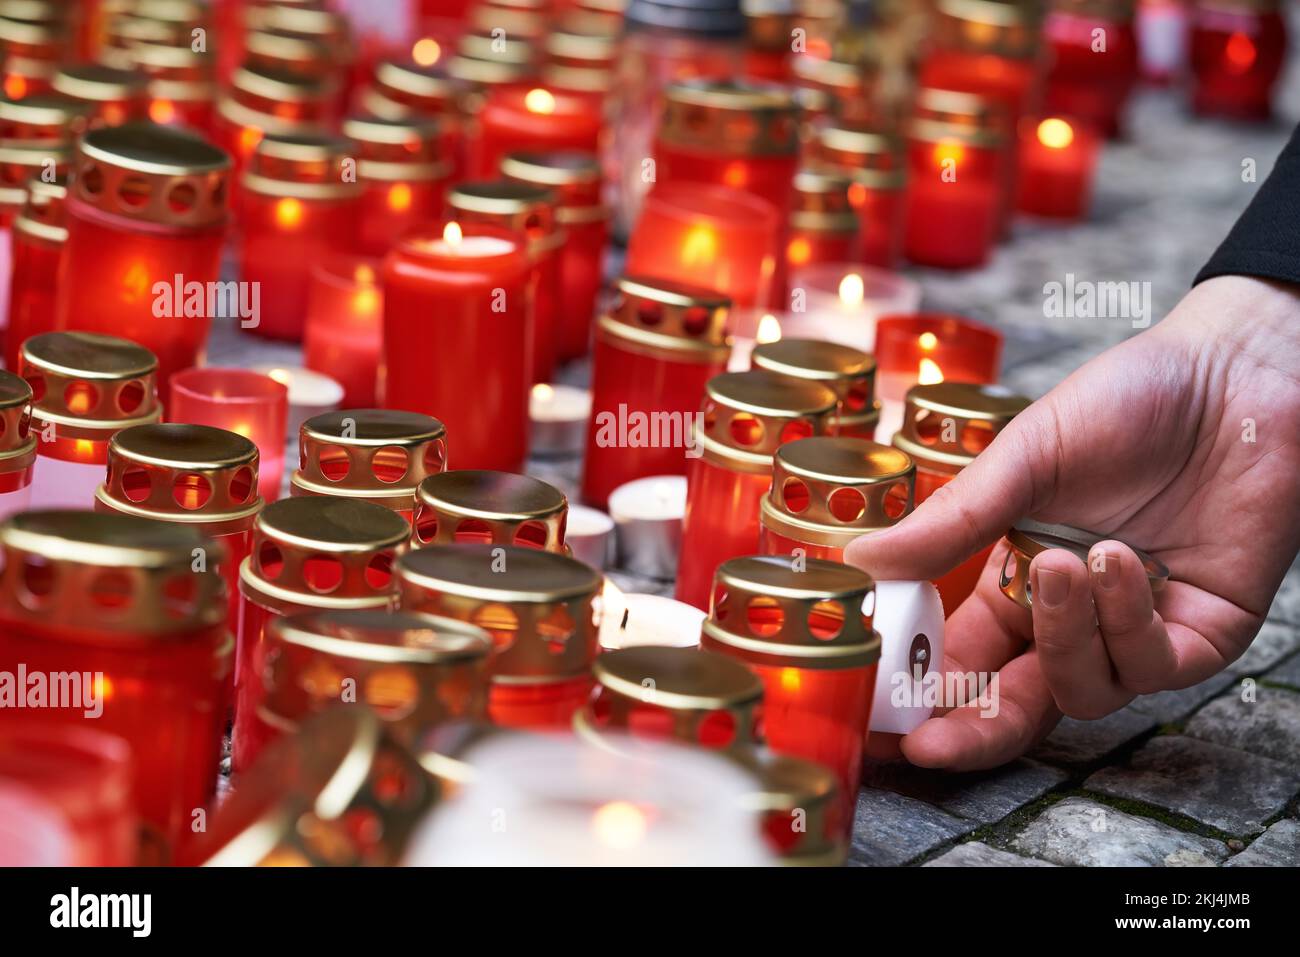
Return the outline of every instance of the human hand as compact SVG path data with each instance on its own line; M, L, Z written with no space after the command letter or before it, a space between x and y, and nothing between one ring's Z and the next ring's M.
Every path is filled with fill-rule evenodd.
M1008 546L997 545L974 593L950 617L945 632L945 672L999 672L997 716L981 717L978 703L938 713L900 741L903 756L919 766L964 770L996 766L1020 755L1051 730L1062 713L1087 720L1119 709L1137 695L1190 686L1218 672L1243 652L1261 626L1277 588L1300 547L1300 297L1295 289L1233 275L1210 280L1194 288L1164 321L1092 360L1013 420L972 464L896 526L856 539L845 558L879 579L934 579L992 543L1022 517L1102 532L1140 547L1170 567L1170 582L1153 596L1138 557L1120 541L1100 541L1090 552L1088 566L1063 549L1043 552L1032 562L1033 615L1000 594L997 581Z

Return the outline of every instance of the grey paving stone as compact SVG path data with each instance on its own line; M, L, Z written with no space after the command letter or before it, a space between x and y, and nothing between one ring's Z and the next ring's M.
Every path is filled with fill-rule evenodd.
M1126 813L1081 797L1070 797L1047 808L1014 839L1013 846L1018 851L1065 866L1213 866L1227 856L1226 846L1221 842L1181 831L1154 820Z
M1082 721L1065 717L1053 732L1030 753L1031 757L1050 763L1071 766L1093 764L1112 752L1155 728L1160 722L1151 715L1128 707L1096 721Z
M859 794L855 818L855 825L847 862L851 866L888 866L906 863L949 841L954 840L973 830L977 824L955 817L920 801L888 791L875 788L864 788Z
M1230 867L1251 866L1294 867L1300 866L1300 822L1288 819L1284 819L1274 824L1245 850L1229 859L1224 866Z
M1262 627L1259 633L1243 655L1229 666L1228 671L1235 675L1260 675L1300 648L1300 625L1281 621L1267 621Z
M1300 653L1288 659L1262 677L1264 681L1283 685L1300 690Z
M1185 732L1189 736L1265 756L1300 767L1300 693L1257 685L1254 690L1255 701L1243 701L1239 691L1231 692L1209 703L1188 722Z
M1233 675L1223 672L1189 688L1141 696L1130 705L1133 709L1154 718L1160 725L1181 721L1207 701L1233 683Z
M1034 761L1022 759L990 771L961 774L932 771L904 764L872 765L866 773L866 783L926 801L956 815L986 823L996 822L1048 792L1068 777L1065 771Z
M1182 736L1161 736L1153 739L1131 757L1126 765L1103 768L1086 779L1084 788L1121 798L1137 800L1187 816L1203 824L1233 834L1251 834L1262 830L1264 821L1280 813L1300 786L1300 768L1235 749Z
M1281 585L1266 617L1270 620L1300 624L1300 563L1295 563L1291 568Z
M981 842L976 841L961 844L923 865L925 867L1054 867L1058 865L1046 861L1014 854L995 848Z

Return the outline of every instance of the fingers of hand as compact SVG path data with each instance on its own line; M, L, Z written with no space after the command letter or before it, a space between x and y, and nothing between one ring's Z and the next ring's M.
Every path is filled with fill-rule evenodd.
M1178 658L1164 622L1154 610L1152 592L1143 566L1131 547L1116 541L1105 541L1092 546L1088 561L1092 597L1100 632L1120 685L1137 694L1153 693L1168 688L1178 669Z

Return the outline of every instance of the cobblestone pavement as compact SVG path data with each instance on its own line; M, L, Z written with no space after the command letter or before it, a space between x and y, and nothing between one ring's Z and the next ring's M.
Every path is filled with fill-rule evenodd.
M849 865L1000 866L1107 865L1199 866L1300 865L1300 562L1291 569L1256 642L1228 671L1192 688L1143 697L1098 722L1066 719L1027 757L994 771L952 776L895 765L868 769L860 798ZM1043 284L1074 274L1079 280L1150 282L1153 321L1172 308L1258 186L1242 179L1243 162L1254 160L1262 182L1300 114L1300 70L1293 65L1279 99L1283 119L1268 127L1243 127L1189 119L1173 92L1144 92L1132 106L1127 141L1109 146L1103 156L1092 217L1087 224L1064 228L1022 222L988 267L971 275L915 270L924 287L925 307L957 311L997 324L1008 336L1003 381L1030 396L1040 396L1088 359L1137 331L1129 320L1046 319ZM210 363L301 362L297 348L253 344L226 324L215 330ZM530 461L529 472L554 483L576 498L577 461ZM671 583L635 579L614 570L610 575L624 590L671 594ZM565 370L563 381L585 383L589 371L581 363Z

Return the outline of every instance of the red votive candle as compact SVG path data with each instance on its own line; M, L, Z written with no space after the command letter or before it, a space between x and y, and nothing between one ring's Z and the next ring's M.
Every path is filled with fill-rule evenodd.
M421 223L437 219L443 210L445 189L452 170L451 162L442 152L439 123L422 118L390 119L363 115L350 117L343 125L343 133L360 147L356 171L363 190L361 203L360 244L363 251L376 256L384 256L399 237Z
M859 257L859 219L850 199L853 182L849 176L833 171L806 170L799 171L795 178L795 208L791 214L789 232L786 245L786 262L790 273L814 263L858 261Z
M329 118L331 97L328 87L317 80L270 69L245 66L235 72L228 87L218 101L214 121L214 141L231 155L234 166L233 192L237 192L238 182L259 143L267 135L290 136L322 132Z
M34 393L30 429L37 437L37 456L32 483L31 505L35 508L92 508L96 488L104 479L110 439L121 429L159 421L162 412L156 393L157 359L147 350L125 339L88 333L53 332L26 339L19 354L18 372L31 386Z
M31 496L31 486L36 455L37 436L30 429L30 410L33 394L31 387L25 380L10 372L0 372L0 520L28 508Z
M894 446L908 454L916 464L916 501L918 505L951 480L979 454L1013 418L1030 404L1029 399L996 385L980 385L957 381L947 381L935 384L915 386L908 391L902 425L893 438ZM942 598L945 616L950 615L973 591L993 549L989 546L934 582Z
M258 449L250 440L233 432L201 425L155 423L122 429L109 442L106 477L95 493L94 506L98 511L109 511L192 528L221 545L219 562L216 554L205 558L225 578L231 627L238 621L239 598L238 587L239 567L249 553L254 520L264 503L257 490Z
M1197 113L1260 121L1271 116L1273 91L1284 64L1287 45L1286 25L1277 0L1196 0L1192 3L1190 60L1194 79L1192 106Z
M764 307L771 299L781 224L773 204L731 187L689 182L671 182L657 185L645 199L640 218L629 240L625 269L629 275L655 277L713 290L729 298L736 308Z
M846 345L810 339L788 338L757 345L751 355L751 367L795 378L818 382L832 389L838 400L835 435L865 438L874 437L880 416L880 404L875 398L876 362L871 355Z
M464 85L450 77L440 63L422 65L412 60L383 60L376 65L372 85L362 92L360 99L361 106L374 115L392 119L419 117L436 120L439 131L439 155L451 163L450 180L454 182L462 178L466 166L464 122L460 114L460 101L466 91Z
M446 430L441 421L420 413L363 408L327 412L308 419L301 426L299 436L300 464L290 481L292 495L325 495L371 502L386 507L410 523L415 505L415 489L423 480L444 470L447 462Z
M9 16L7 11L0 19L0 81L5 97L15 101L46 93L51 89L51 81L59 66L69 53L70 39L66 25L53 16L30 20ZM46 13L54 13L53 7L44 7Z
M1054 0L1045 24L1045 36L1051 52L1044 107L1046 112L1082 121L1108 136L1119 135L1124 110L1139 74L1139 46L1134 24L1135 0Z
M471 145L471 175L477 178L490 178L499 174L501 162L508 154L521 151L532 152L574 151L597 154L601 148L602 114L584 97L539 86L528 89L517 87L501 87L491 91L478 115L477 136Z
M1020 149L1017 207L1021 212L1058 219L1077 220L1085 217L1090 205L1093 181L1100 144L1095 134L1079 121L1054 116L1025 124L1018 139Z
M168 420L174 422L209 426L233 432L253 442L259 452L258 492L265 501L273 501L278 498L283 477L288 408L288 390L284 385L266 375L235 368L204 367L186 370L173 378L168 406Z
M761 503L760 552L765 555L803 556L842 562L845 548L857 537L894 524L912 509L915 466L905 453L863 438L813 437L786 444L776 451L771 492Z
M450 223L418 230L403 239L385 261L384 377L380 392L384 406L436 415L455 437L457 465L515 471L522 468L527 449L529 385L527 326L527 286L531 265L521 237L479 224Z
M758 551L760 503L771 487L774 451L784 443L815 435L833 433L839 400L833 390L815 381L791 378L764 370L721 374L708 383L701 427L696 439L702 453L691 459L676 591L676 599L706 609L713 576L719 565L730 559Z
M340 254L312 264L303 342L304 364L306 368L329 376L338 382L344 391L341 407L354 408L375 405L377 393L377 373L382 351L383 290L380 281L383 261L360 256Z
M191 133L152 124L136 123L90 131L78 143L65 209L68 234L61 266L57 311L58 328L121 335L151 350L158 358L160 386L165 388L173 373L201 362L213 311L228 214L229 156Z
M241 609L235 671L236 708L232 733L232 768L241 773L275 732L258 717L266 694L267 633L270 620L314 610L333 611L352 609L386 610L394 605L393 563L405 548L410 526L396 512L369 502L323 496L292 497L269 504L256 518L250 555L240 569Z
M131 750L133 802L144 824L142 860L161 864L193 834L193 824L211 801L217 778L225 720L224 695L232 648L222 579L213 568L195 570L195 551L218 548L194 530L117 514L57 510L28 512L10 518L0 529L0 545L7 559L0 583L0 668L12 672L24 667L28 674L71 672L81 678L81 696L64 707L34 709L22 715L25 727L93 727L124 739Z
M136 43L129 50L130 60L147 75L147 114L150 120L161 125L177 125L210 135L213 129L216 89L212 76L212 58L208 52L194 51L188 38L183 45L156 43Z
M29 337L54 330L58 272L67 236L63 211L67 193L65 178L61 176L50 184L38 178L30 180L25 208L13 221L13 270L10 290L8 324L5 333L5 364L8 369L16 369L20 345Z
M824 122L839 122L881 124L891 128L897 124L901 100L886 95L884 77L887 68L879 51L859 50L838 57L817 54L800 55L793 58L794 87L802 115L802 124L806 135Z
M608 313L598 321L592 373L592 414L588 425L582 477L583 501L604 509L613 490L630 481L652 475L684 475L688 469L690 451L695 448L694 428L708 381L725 370L730 350L725 333L729 300L709 291L661 280L622 276L616 283L617 295Z
M559 309L557 337L557 358L563 362L587 354L598 294L602 286L604 258L608 231L608 211L601 199L601 170L596 154L572 152L551 153L511 153L502 162L500 172L506 179L552 190L556 198L555 218L565 237L559 252Z
M462 619L485 629L494 640L488 713L494 723L508 727L552 731L569 730L575 713L587 699L592 684L590 670L599 648L592 603L603 583L600 573L571 558L551 552L511 546L434 545L409 552L397 561L396 572L402 609Z
M411 544L414 549L435 544L463 543L512 545L570 554L565 542L568 502L564 494L546 482L525 475L481 470L453 470L429 476L418 486Z
M873 627L875 584L862 570L810 557L796 568L787 557L742 557L727 562L718 569L708 617L703 626L701 648L739 658L759 676L764 685L763 726L768 745L775 751L821 763L833 771L841 788L831 830L846 839L851 832L880 651L880 637Z
M86 106L90 112L89 120L92 128L103 126L118 126L145 118L147 110L146 80L142 74L134 70L118 69L100 64L79 63L63 66L51 80L51 89Z
M820 128L813 149L814 162L818 165L840 170L850 176L849 201L858 218L860 262L893 270L901 262L904 233L906 157L902 141L896 137L869 127L856 127L835 121Z
M260 283L261 314L256 324L240 324L254 335L299 342L303 336L310 282L310 265L334 253L353 251L358 243L362 189L356 177L348 173L355 149L345 140L326 135L298 135L291 137L267 136L260 141L241 180L240 276L245 283Z

